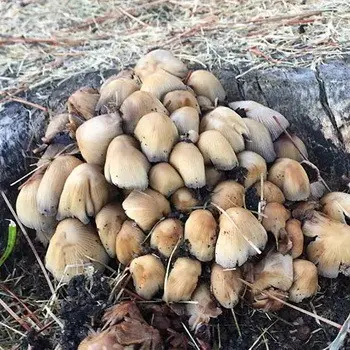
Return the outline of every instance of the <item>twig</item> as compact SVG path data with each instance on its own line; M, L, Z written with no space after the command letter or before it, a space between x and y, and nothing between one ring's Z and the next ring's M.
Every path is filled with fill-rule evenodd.
M12 101L24 104L25 105L32 106L30 107L36 108L45 112L49 111L48 110L47 108L38 104L34 103L33 103L22 98L18 97L9 96L8 101Z
M188 329L182 321L181 323L182 325L188 335L192 341L194 345L197 350L200 350L200 348L197 344L194 338Z
M18 316L16 314L2 299L0 299L0 303L7 312L27 331L30 331L31 329L31 327L24 321Z
M13 208L6 195L3 191L1 191L1 195L3 198L8 208L15 219L22 232L35 256L47 282L51 292L54 296L55 292L55 291L49 277L44 265L43 264L31 240L26 230L22 224Z
M240 338L242 338L242 334L237 320L236 315L233 308L231 308L231 310L234 320L236 328Z
M278 320L275 321L268 327L263 330L263 331L248 350L253 350L253 349L255 346L263 336L273 325L277 323Z

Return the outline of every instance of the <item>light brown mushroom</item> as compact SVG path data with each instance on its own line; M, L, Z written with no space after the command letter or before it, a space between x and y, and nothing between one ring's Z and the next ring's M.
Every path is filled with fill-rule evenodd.
M305 159L304 157L308 158L308 154L306 146L300 138L294 134L290 134L290 136L284 134L279 137L274 143L274 147L276 154L278 158L288 158L293 159L299 162L303 161ZM302 153L301 155L300 150Z
M292 247L290 253L291 254L293 259L297 258L303 253L304 245L304 238L301 226L301 222L299 220L295 219L290 219L286 222L285 229L292 244Z
M245 177L244 184L244 188L249 188L257 182L261 180L261 174L264 180L265 180L267 176L267 167L266 162L263 157L254 152L250 151L242 151L237 156L240 166L247 169L247 173Z
M87 120L92 118L95 114L95 108L100 96L97 90L87 87L83 87L76 91L69 97L67 102L68 110L70 114L75 114L82 117Z
M201 112L200 109L199 105L196 98L192 92L184 90L176 90L168 93L164 96L163 103L169 112L170 113L172 113L177 110L183 107L189 107L193 108L199 113Z
M178 138L178 132L175 125L167 115L155 112L153 112L143 116L138 122L134 131L135 136L140 142L142 151L147 157L150 162L164 162L168 160L171 151Z
M181 107L173 112L170 116L176 126L178 130L179 135L183 138L187 138L191 132L197 134L197 139L190 141L197 142L199 129L199 115L197 110L192 107Z
M74 168L67 178L63 188L59 203L57 218L59 220L70 217L78 218L80 221L86 224L90 221L90 217L94 217L110 199L111 193L111 189L103 175L99 166L93 164L83 163Z
M154 295L160 290L163 289L165 274L165 269L160 259L151 254L149 254L133 259L130 264L130 272L132 276L136 292L139 295L144 299L151 300Z
M244 206L245 190L243 186L233 180L227 180L219 183L213 190L211 198L211 202L215 204L221 208L221 209L226 210L230 208L235 206L242 207Z
M173 192L175 193L171 196L170 201L175 208L178 211L186 213L192 210L192 209L200 204L200 202L196 197L194 191L188 188L184 187L183 187Z
M302 166L296 161L291 159L283 158L279 158L273 165L270 169L268 176L268 180L272 182L281 189L286 199L292 201L300 201L308 199L310 195L310 183L307 174Z
M250 256L256 255L259 251L265 247L267 240L267 234L264 228L252 213L246 209L235 207L234 208L230 208L220 215L219 224L220 229L215 251L215 262L226 268L233 268L237 266L240 266L246 262Z
M57 281L68 282L71 278L84 272L84 265L88 264L92 266L97 270L103 270L105 265L108 263L109 258L98 237L97 233L91 224L85 225L76 219L65 219L59 223L54 234L51 239L48 248L45 258L45 266L52 274Z
M214 257L215 246L217 238L217 224L215 219L212 214L209 210L202 209L198 209L193 211L188 218L185 224L184 238L188 241L190 253L199 260L204 262L211 261Z
M283 204L285 202L285 198L281 189L271 182L269 181L263 181L263 197L266 202L266 203L275 202ZM260 198L261 190L261 181L257 181L253 186L256 190L257 194Z
M321 198L320 202L322 206L322 211L328 216L333 219L341 222L347 224L347 220L350 220L350 194L341 192L330 192Z
M205 166L205 173L206 181L206 185L209 190L211 190L222 180L223 176L223 172L216 169L215 167L211 166Z
M169 203L163 195L157 192L150 189L146 189L145 191L137 191L135 190L130 193L123 202L122 206L126 214L129 218L133 220L139 225L141 229L146 231L150 230L157 221L163 217L170 213L170 207Z
M168 303L169 302L173 302L186 301L191 299L191 296L195 289L197 285L198 279L202 272L201 265L199 261L183 257L179 257L175 262L173 268L172 268L168 277L164 283L164 291L163 300Z
M69 121L69 114L67 113L61 113L63 114L58 114L53 117L50 120L45 132L45 136L41 140L45 143L50 143L56 135L67 130L67 125Z

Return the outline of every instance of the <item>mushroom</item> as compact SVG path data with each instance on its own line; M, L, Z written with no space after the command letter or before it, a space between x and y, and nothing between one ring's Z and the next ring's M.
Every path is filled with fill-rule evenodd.
M289 291L289 300L293 302L298 303L302 302L306 298L308 298L316 294L318 289L318 278L317 269L315 265L311 262L306 260L301 259L297 259L293 261L293 283Z
M150 164L145 156L138 148L137 141L130 136L124 135L120 135L113 139L109 145L107 151L106 160L104 168L104 173L108 182L124 189L137 189L142 190L148 187L148 176L147 174L150 168Z
M175 208L177 210L185 213L191 211L192 209L200 204L199 200L196 197L193 190L189 189L185 187L183 187L173 192L175 193L171 196L170 200L172 204Z
M151 254L147 255L141 256L132 260L130 264L130 271L137 294L143 298L147 300L151 300L154 295L160 290L163 289L165 274L165 269L160 259Z
M87 120L92 118L95 114L95 108L100 96L97 90L92 88L87 87L83 87L76 91L69 97L67 102L68 110L70 114L75 114L82 117Z
M178 138L178 132L175 125L167 115L155 112L147 114L140 119L134 131L135 136L140 142L142 151L147 157L150 162L158 162L167 161L171 151Z
M273 165L270 170L268 176L268 180L273 183L281 189L286 199L292 201L299 201L306 200L310 195L310 183L307 174L302 166L296 161L291 159L283 158L279 158Z
M333 219L341 222L347 224L350 217L350 194L341 192L332 192L327 194L321 198L320 202L322 206L322 211L329 217Z
M238 165L238 161L235 153L230 144L226 139L219 131L215 130L209 130L200 134L199 139L197 145L203 156L205 165L212 164L219 170L231 170Z
M143 78L143 83L140 90L144 91L149 93L161 101L165 96L169 92L177 90L186 90L188 89L184 83L177 77L164 71L159 70Z
M196 97L199 105L202 112L207 112L213 110L215 108L214 105L209 98L205 96L200 95Z
M172 151L170 155L169 162L179 173L183 179L186 186L190 188L201 188L205 186L205 172L204 161L203 157L201 153L197 147L191 143L183 142L179 142Z
M245 144L246 150L252 151L260 155L264 158L267 163L271 163L275 160L276 156L271 136L269 131L264 124L253 119L245 118L243 120L249 131L249 139Z
M48 248L45 258L45 266L52 274L57 281L68 282L71 278L84 272L84 264L92 265L96 270L104 270L104 265L108 264L109 257L103 247L94 228L90 224L86 225L75 219L65 219L59 223L54 234L51 239Z
M300 138L294 134L290 134L288 135L284 134L279 137L274 143L274 147L276 154L278 158L288 158L293 159L299 162L303 161L306 158L308 158L308 154L306 146Z
M189 317L189 324L192 330L196 330L203 325L209 324L211 318L217 318L223 311L218 307L213 299L212 299L208 285L205 283L201 283L196 289L193 294L191 298L194 303L186 304L186 313Z
M306 202L301 202L296 205L293 210L292 213L293 218L295 218L299 220L303 220L309 217L310 213L311 213L315 210L319 210L321 207L320 203L317 201L304 201Z
M152 230L151 239L150 243L152 248L156 249L162 254L166 257L169 258L173 250L177 244L183 237L183 226L181 221L177 219L172 218L168 218L158 223Z
M202 209L198 209L193 211L188 218L185 224L184 238L188 241L190 253L194 256L199 260L205 262L210 261L214 258L214 254L215 246L217 238L217 224L215 219L212 214L209 210Z
M157 192L150 189L146 189L145 191L137 191L135 190L130 193L123 202L122 206L126 214L129 218L133 220L139 225L141 229L146 231L150 230L157 221L163 217L170 213L170 207L169 203L163 195Z
M175 169L168 163L162 163L158 163L151 167L149 174L149 184L151 188L157 191L167 197L174 193L174 192L185 185L181 177Z
M243 151L237 155L238 160L241 167L245 168L248 172L246 176L245 175L244 186L246 188L248 188L255 184L258 180L259 182L262 176L265 181L267 174L267 166L265 161L263 157L256 153L251 151Z
M309 213L309 214L302 227L302 230L305 236L315 238L307 247L307 253L308 259L314 263L317 267L320 275L329 278L336 278L340 272L347 276L350 276L350 227L338 221L333 220L321 213L316 211Z
M46 216L40 213L37 203L37 198L38 192L43 176L42 174L34 174L27 182L23 184L19 193L17 197L16 204L16 211L19 219L26 227L40 231L46 233L49 237L52 234L57 224L55 217L51 216Z
M246 262L250 256L256 255L262 249L265 247L267 240L267 234L264 228L252 213L246 209L236 207L228 209L220 215L219 224L220 229L215 251L215 262L226 268L233 268L237 266L240 266Z
M95 219L97 231L101 241L106 251L111 258L114 258L116 254L116 248L115 244L117 235L121 228L123 223L127 218L124 211L119 203L113 202L104 206L97 214Z
M99 166L93 164L83 163L74 168L67 178L61 195L58 208L57 219L61 220L68 217L75 217L85 224L89 223L89 217L94 217L110 199L110 187L103 175Z
M163 104L167 109L170 113L172 113L177 110L181 108L186 106L189 107L196 109L197 113L200 113L201 111L196 98L192 92L184 90L176 90L170 92L165 95L163 100Z
M230 108L234 110L238 110L242 109L247 117L255 120L265 125L269 131L272 137L273 141L277 139L290 125L287 119L283 115L278 112L260 104L254 101L238 101L229 103Z
M169 114L167 110L159 100L154 96L147 92L143 91L136 91L126 98L122 104L120 108L120 113L123 120L123 130L129 134L133 134L135 128L139 120L145 115L152 112L156 112L168 115Z
M199 116L198 112L195 108L191 107L181 107L173 112L170 116L176 126L178 130L179 135L183 138L188 137L190 133L194 134L196 135L196 139L190 141L197 142L199 129Z
M290 253L291 254L293 259L297 258L303 253L304 245L304 238L301 226L301 222L299 220L295 219L290 219L286 221L285 229L290 240L292 244L292 247Z
M245 148L244 141L244 137L249 137L249 130L240 116L232 110L226 107L220 106L211 111L205 115L202 119L200 123L200 131L201 133L208 130L216 130L220 132L228 141L233 149L235 153L242 152Z
M108 147L111 141L117 136L123 134L122 125L121 127L122 121L118 113L112 113L110 114L101 115L88 120L76 129L76 138L79 149L86 162L103 166L105 162Z
M263 181L263 197L266 202L267 203L274 202L282 204L285 202L285 198L282 191L276 185L269 181ZM260 196L261 192L261 181L257 181L253 186L256 190L258 195Z
M132 79L123 77L125 78L119 78L111 79L107 81L101 86L100 91L100 97L96 106L96 110L102 113L107 113L110 111L117 111L120 107L126 98L134 92L139 90L140 88L136 81Z
M172 269L168 277L167 275L164 284L164 291L163 300L168 303L169 302L173 302L186 301L191 299L191 296L195 289L197 285L198 279L201 274L201 265L199 261L183 257L181 257L176 260Z
M56 216L59 203L62 192L66 181L71 172L78 166L82 164L80 160L73 156L67 155L60 155L51 162L45 172L38 188L36 198L37 207L40 213L47 216Z
M177 58L169 51L161 49L157 49L149 52L144 56L140 58L135 67L135 73L143 80L149 75L157 71L164 71L169 73L180 78L184 78L187 74L188 70L186 66L182 61Z
M239 268L235 269L229 269L227 270L218 264L214 263L211 269L211 290L216 299L220 304L222 306L228 309L232 309L238 304L240 296L243 292L244 286L241 280L242 278L241 271Z
M187 80L187 85L191 87L197 95L201 95L207 97L215 105L217 99L220 103L224 101L226 97L226 93L222 85L218 79L212 73L205 70L197 70L192 72L191 72Z
M274 202L269 202L266 206L263 213L264 215L262 220L262 224L267 231L271 232L274 235L277 245L281 237L280 230L285 228L287 220L290 219L291 215L290 211L285 208L282 204Z
M223 176L223 172L220 171L215 168L216 167L210 166L205 166L205 173L206 181L206 185L209 190L211 190L222 180Z
M219 183L213 190L211 198L211 202L215 204L221 208L221 209L226 210L230 208L235 206L242 207L244 206L245 191L244 187L235 181L231 180L227 180Z
M120 230L116 236L115 245L116 256L119 262L126 266L137 256L141 254L142 250L142 243L146 237L142 231L134 222L130 220L124 221Z
M53 140L55 136L67 130L67 125L69 121L69 114L67 113L61 113L63 114L58 114L51 118L49 123L46 129L45 136L41 140L45 143L49 143Z

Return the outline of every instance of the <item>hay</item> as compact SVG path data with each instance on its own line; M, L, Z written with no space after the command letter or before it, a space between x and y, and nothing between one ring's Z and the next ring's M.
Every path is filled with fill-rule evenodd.
M156 47L169 49L189 63L194 63L212 68L229 68L234 64L242 64L262 68L279 65L298 67L310 66L327 59L340 58L349 53L348 43L350 35L350 4L348 0L292 0L288 1L274 0L228 0L224 1L188 0L155 0L149 3L141 0L65 0L60 2L53 0L14 0L0 3L1 22L0 29L0 99L51 82L59 82L77 74L112 68L121 69L133 63L142 54Z

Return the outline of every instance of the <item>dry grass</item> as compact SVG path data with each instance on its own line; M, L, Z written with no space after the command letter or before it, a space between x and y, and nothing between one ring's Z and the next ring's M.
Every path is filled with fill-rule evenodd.
M39 86L54 81L58 82L77 74L90 71L124 67L134 62L142 54L155 47L169 48L186 61L212 67L228 67L233 64L246 64L261 68L272 65L309 66L325 59L338 58L349 52L350 24L350 4L348 0L249 0L224 0L220 1L196 0L155 0L148 2L141 0L60 0L10 0L0 2L1 23L0 28L0 86L2 97Z

